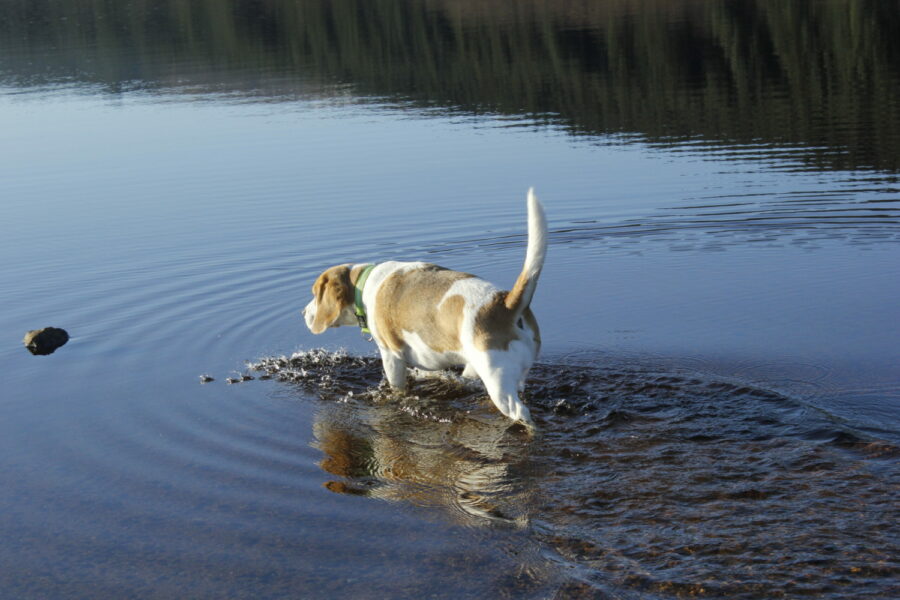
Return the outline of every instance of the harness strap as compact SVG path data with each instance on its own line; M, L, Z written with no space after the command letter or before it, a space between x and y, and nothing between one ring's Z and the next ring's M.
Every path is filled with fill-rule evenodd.
M371 333L368 327L367 321L367 317L363 303L362 295L365 284L369 276L375 265L374 264L366 266L359 276L354 286L355 290L355 299L354 308L356 317L362 333L367 334Z

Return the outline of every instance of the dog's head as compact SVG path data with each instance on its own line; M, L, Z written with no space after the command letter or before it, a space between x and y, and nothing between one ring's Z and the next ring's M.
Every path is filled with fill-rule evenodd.
M320 334L328 328L344 325L356 325L357 321L354 310L355 292L350 276L351 272L350 265L338 265L325 270L316 280L312 288L313 298L303 310L303 314L307 326L313 334Z

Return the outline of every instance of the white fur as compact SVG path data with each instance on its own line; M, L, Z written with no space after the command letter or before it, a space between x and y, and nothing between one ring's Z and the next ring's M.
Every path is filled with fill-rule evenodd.
M527 197L528 217L528 242L523 270L528 276L531 282L526 291L522 307L529 306L537 285L538 279L545 260L547 248L547 234L548 230L544 211L534 192L533 188L529 188Z
M464 300L463 314L458 351L438 352L429 347L416 332L401 331L404 347L399 351L390 350L382 341L385 337L378 330L378 320L372 317L382 311L377 298L379 288L393 273L422 268L427 263L390 261L376 265L370 273L364 287L362 296L372 337L379 348L387 380L392 387L401 390L406 388L407 367L429 370L439 370L454 366L464 366L463 377L481 378L495 406L507 417L533 427L529 410L519 398L529 370L538 353L539 343L535 341L536 334L520 316L530 303L546 256L547 240L547 227L544 212L533 191L528 191L528 243L523 271L529 280L514 320L518 338L510 342L507 349L480 350L476 344L475 320L481 308L494 299L500 289L488 282L477 278L461 279L452 284L435 308L439 308L446 300L454 296L461 296ZM353 306L345 309L331 326L356 325ZM317 308L314 298L303 311L307 324L311 329Z

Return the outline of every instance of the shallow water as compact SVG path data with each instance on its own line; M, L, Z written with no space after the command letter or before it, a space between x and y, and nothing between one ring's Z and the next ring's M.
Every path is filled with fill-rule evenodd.
M862 437L801 401L775 392L687 371L606 360L599 368L594 357L572 355L562 364L541 364L530 377L528 399L541 433L535 441L523 431L499 426L479 387L452 376L416 381L409 397L397 397L378 385L381 375L379 360L313 351L251 363L251 370L320 397L321 402L312 427L329 491L443 509L446 518L472 528L494 528L516 537L526 535L521 547L538 546L542 552L521 557L518 594L545 595L548 584L562 585L562 595L708 595L727 598L834 594L869 588L862 596L887 597L897 570L895 524L899 447L888 442Z
M495 597L574 598L769 597L890 598L898 595L898 445L900 441L900 180L900 79L897 14L880 3L598 3L577 10L543 2L234 2L228 12L217 2L1 2L0 7L0 252L0 355L5 366L0 404L0 595L10 597ZM449 378L417 381L409 398L384 391L371 344L350 328L312 337L298 315L318 271L337 262L421 258L511 286L524 257L524 193L535 185L550 217L550 253L534 303L545 345L527 392L541 432L535 440L505 425L479 390ZM51 325L68 329L72 339L52 356L32 357L19 343L25 331ZM228 385L243 372L256 379Z

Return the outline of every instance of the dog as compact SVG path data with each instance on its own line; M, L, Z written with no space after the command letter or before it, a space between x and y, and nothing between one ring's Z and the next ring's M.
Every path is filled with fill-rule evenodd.
M531 188L527 195L528 239L524 265L511 291L505 291L473 275L422 262L396 262L345 264L330 267L319 276L312 287L313 298L303 310L306 325L313 334L320 334L329 328L356 325L371 336L378 346L386 378L392 388L403 392L407 385L407 366L427 370L440 370L462 365L464 377L481 379L494 405L505 416L534 430L529 408L519 399L527 375L540 350L541 341L539 328L530 306L546 256L548 232L544 210Z

